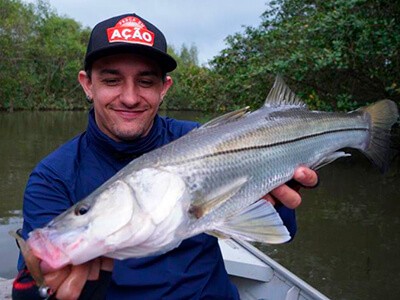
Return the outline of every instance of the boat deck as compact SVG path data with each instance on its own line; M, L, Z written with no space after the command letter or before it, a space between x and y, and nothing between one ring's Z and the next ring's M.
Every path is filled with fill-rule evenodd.
M0 278L0 299L11 299L11 291L13 279L10 279Z
M242 300L262 300L266 299L275 300L307 300L311 299L322 300L328 300L327 297L288 270L247 242L229 239L219 241L226 268L231 279L237 287ZM11 299L11 291L13 279L8 279L0 278L0 299Z
M220 247L225 261L225 266L230 277L237 287L242 300L276 299L283 300L305 300L310 299L327 300L327 297L288 270L247 242L229 239L227 240L219 240Z

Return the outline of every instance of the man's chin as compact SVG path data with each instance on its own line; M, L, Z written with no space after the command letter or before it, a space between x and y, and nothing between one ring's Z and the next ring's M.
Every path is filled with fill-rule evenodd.
M114 132L114 135L117 139L119 141L124 142L122 141L129 142L130 142L146 136L147 134L144 129L140 128L136 129L128 128L130 129L124 130L121 129Z

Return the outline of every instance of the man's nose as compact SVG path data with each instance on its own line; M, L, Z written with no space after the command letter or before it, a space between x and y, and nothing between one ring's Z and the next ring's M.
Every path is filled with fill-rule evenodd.
M129 106L133 106L140 102L140 97L139 88L133 83L126 83L123 87L120 96L120 101L125 104L123 105Z

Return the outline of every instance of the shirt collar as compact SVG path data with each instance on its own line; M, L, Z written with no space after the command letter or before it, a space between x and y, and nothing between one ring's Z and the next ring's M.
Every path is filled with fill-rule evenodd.
M143 154L161 146L162 144L160 137L162 130L160 117L156 114L153 125L149 133L144 137L131 141L116 142L101 131L95 122L94 109L89 110L89 119L87 133L89 141L98 149L108 155L110 155L119 160L131 160Z

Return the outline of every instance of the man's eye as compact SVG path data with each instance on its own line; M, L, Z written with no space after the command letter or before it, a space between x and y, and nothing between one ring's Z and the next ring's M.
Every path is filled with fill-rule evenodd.
M151 80L142 79L140 80L139 81L140 86L145 87L149 87L153 85L153 81Z
M105 79L102 81L106 84L111 86L116 85L120 82L119 81L118 79Z

